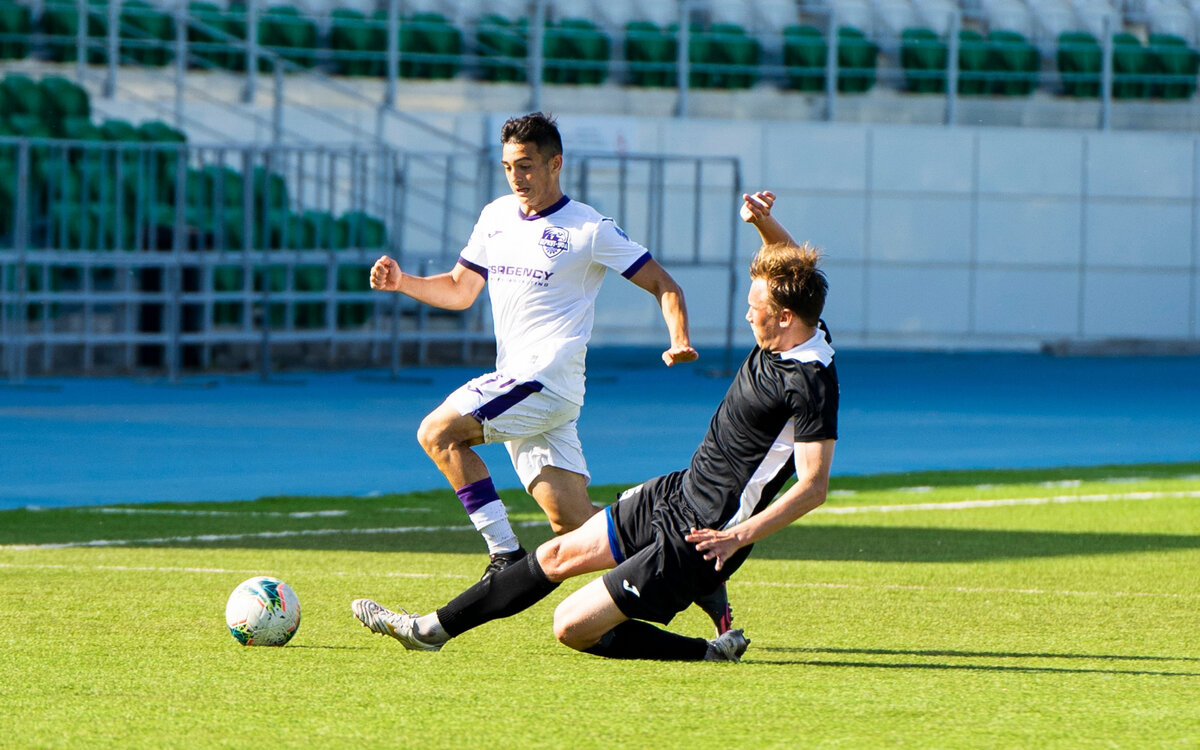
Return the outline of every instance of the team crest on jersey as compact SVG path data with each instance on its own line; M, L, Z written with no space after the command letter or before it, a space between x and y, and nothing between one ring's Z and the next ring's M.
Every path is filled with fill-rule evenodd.
M569 233L565 228L551 226L544 229L539 243L547 257L552 259L569 250Z

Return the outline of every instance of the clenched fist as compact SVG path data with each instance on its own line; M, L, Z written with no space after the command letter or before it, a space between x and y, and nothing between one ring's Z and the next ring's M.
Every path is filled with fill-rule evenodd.
M384 255L379 258L372 267L370 273L370 285L372 289L387 291L399 291L402 273L398 263L388 256Z

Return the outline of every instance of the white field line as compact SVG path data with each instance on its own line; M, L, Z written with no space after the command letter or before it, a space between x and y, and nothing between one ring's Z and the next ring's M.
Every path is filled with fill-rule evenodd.
M254 532L230 534L209 534L185 536L116 540L101 539L72 542L20 545L0 545L0 550L26 551L44 549L61 549L83 547L116 547L121 546L213 542L253 539L267 539L339 535L343 534L352 535L400 534L409 533L461 531L475 531L474 526L470 525L452 526L422 526L359 528L331 528ZM517 527L547 526L547 521L519 522Z
M219 542L249 539L272 539L294 537L328 536L342 534L367 535L457 531L471 531L475 527L467 525L449 526L411 526L367 528L284 530L230 534L214 534L126 540L93 540L25 545L0 545L0 550L23 550L126 546L142 544L157 544ZM839 515L851 514L957 510L1090 502L1141 501L1156 499L1200 498L1200 491L1186 491L1142 492L999 499L867 506L821 507L815 513ZM517 524L523 528L546 525L542 520Z
M347 515L350 509L334 509L307 511L281 512L255 511L219 511L184 509L165 509L110 507L99 507L97 508L75 508L70 510L79 513L86 513L120 515L154 515L216 517L285 517L292 518L339 517ZM374 510L403 513L416 512L432 512L433 508L383 508ZM51 510L48 508L30 506L28 510L39 511Z
M887 513L911 511L956 510L1093 502L1138 501L1161 499L1195 498L1200 497L1199 491L1181 491L1114 493L1079 495L1060 495L1047 497L1019 498L902 504L889 505L820 507L813 513L834 514Z
M182 516L221 517L277 517L300 518L327 517L339 517L347 515L350 511L343 509L285 512L247 511L212 511L177 509L158 509L101 507L78 509L74 512L119 515L159 515Z
M175 574L260 575L267 574L261 568L253 569L206 568L196 567L99 565L65 564L0 563L0 569L23 570L61 570L84 571L143 572ZM321 571L320 573L308 572L307 575L330 575L340 577L364 576L369 577L424 579L440 578L460 579L465 578L475 579L471 576L443 573L418 573L357 571L353 572L333 571Z
M863 584L824 582L779 582L734 580L736 586L764 587L768 588L885 591L980 594L996 595L1052 596L1131 598L1158 598L1182 600L1200 600L1200 594L1152 592L1055 590L1046 589L911 585L895 584ZM0 570L60 570L209 575L263 575L262 569L236 569L189 567L11 563L0 563ZM298 571L291 571L291 575L348 577L427 579L474 579L474 576L444 573L419 573L356 571Z

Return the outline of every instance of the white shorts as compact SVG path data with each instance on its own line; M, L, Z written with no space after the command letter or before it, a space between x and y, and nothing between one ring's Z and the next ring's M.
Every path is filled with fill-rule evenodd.
M526 490L546 465L579 473L590 480L577 431L577 422L580 412L580 406L544 389L537 381L520 382L501 373L489 373L470 381L449 395L445 401L463 415L471 415L481 423L485 443L505 443L514 467Z

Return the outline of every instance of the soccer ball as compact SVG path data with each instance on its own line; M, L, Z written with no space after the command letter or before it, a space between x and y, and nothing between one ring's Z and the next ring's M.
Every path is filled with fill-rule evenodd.
M233 637L240 643L247 646L282 646L289 642L300 625L301 612L298 598L290 586L275 577L259 576L248 579L237 586L229 597L226 608L226 622Z

